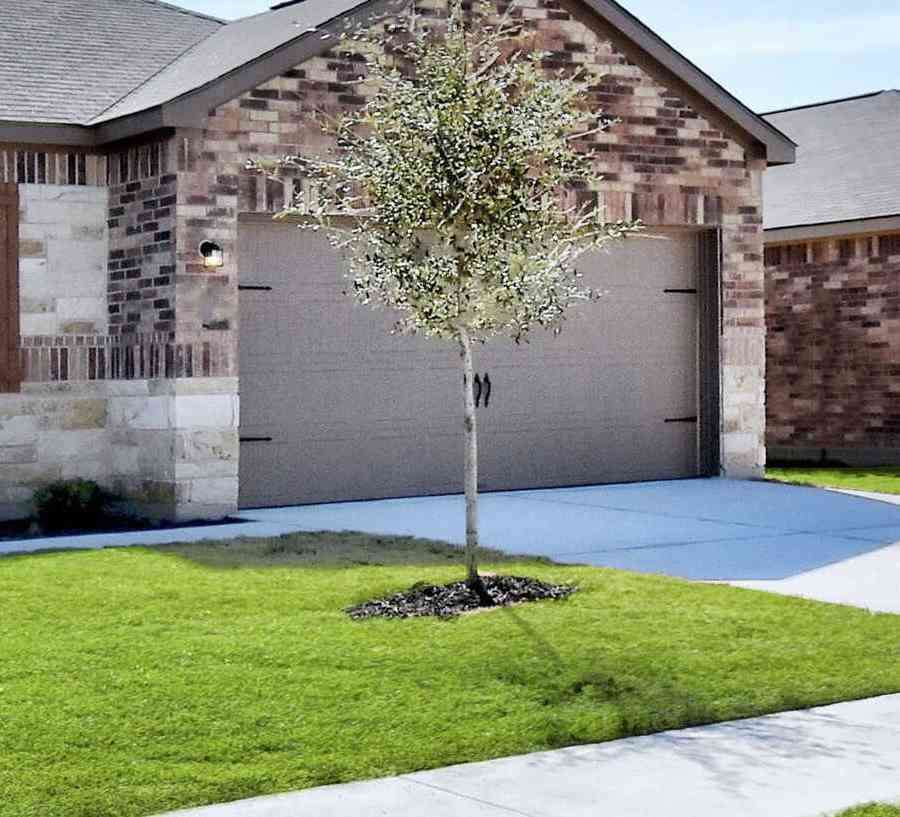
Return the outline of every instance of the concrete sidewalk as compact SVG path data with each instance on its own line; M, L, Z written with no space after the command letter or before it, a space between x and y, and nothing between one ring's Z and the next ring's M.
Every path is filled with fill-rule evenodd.
M866 801L900 801L900 694L875 699L710 726L474 764L380 780L342 785L179 812L181 817L510 817L805 817L831 813Z
M735 586L834 603L860 607L876 612L900 614L900 543L782 580L770 581L735 581L729 583Z

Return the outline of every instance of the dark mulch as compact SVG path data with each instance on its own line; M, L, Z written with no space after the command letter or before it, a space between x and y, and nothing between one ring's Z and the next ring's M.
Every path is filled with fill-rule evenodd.
M371 601L347 609L348 615L357 620L376 617L393 618L405 618L426 616L449 617L484 607L476 594L465 581L440 586L416 585L409 590L385 599ZM511 576L483 576L483 584L495 606L508 606L517 603L566 598L576 591L575 586L550 584L536 579Z

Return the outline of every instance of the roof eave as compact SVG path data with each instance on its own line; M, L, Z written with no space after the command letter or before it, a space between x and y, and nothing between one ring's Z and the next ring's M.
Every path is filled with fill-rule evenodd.
M137 113L92 126L96 136L98 145L104 145L134 138L142 134L156 131L162 128L176 126L166 115L165 106L158 106Z
M862 236L900 230L900 214L890 214L888 215L805 224L764 228L764 239L767 244L785 243L851 236Z
M77 147L92 147L97 145L96 134L92 128L83 125L66 123L38 122L32 122L13 120L0 120L0 142L31 145L55 145Z

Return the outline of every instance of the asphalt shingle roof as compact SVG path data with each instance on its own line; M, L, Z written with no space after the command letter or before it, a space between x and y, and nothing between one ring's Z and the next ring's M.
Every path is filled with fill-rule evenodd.
M763 117L798 144L796 164L770 168L764 176L764 222L767 229L847 221L900 214L900 91L892 90L856 98L767 114Z
M222 22L153 0L2 0L2 21L0 25L0 120L77 124L86 124L191 47L223 26Z
M341 15L363 4L363 0L304 0L294 4L231 22L200 42L95 120L94 124L125 116L155 107L199 88Z

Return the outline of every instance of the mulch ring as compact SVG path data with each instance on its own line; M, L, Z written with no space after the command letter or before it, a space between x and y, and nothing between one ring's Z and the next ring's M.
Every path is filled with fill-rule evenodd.
M427 616L448 618L479 609L487 609L465 581L440 586L416 585L409 590L385 599L371 601L346 609L347 613L354 619L359 620L376 617L400 619ZM484 575L482 581L495 606L506 606L526 602L566 598L576 591L575 586L550 584L536 579L510 576Z

